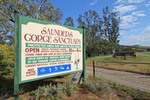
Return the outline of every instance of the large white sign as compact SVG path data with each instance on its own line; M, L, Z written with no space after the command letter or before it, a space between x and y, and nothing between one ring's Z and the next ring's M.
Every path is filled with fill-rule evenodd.
M43 24L31 22L26 23L28 24L21 24L21 73L21 82L34 79L40 79L45 77L58 75L66 73L81 71L83 70L83 54L82 56L83 49L82 45L83 45L82 41L83 35L77 30L72 29L64 26L52 24Z

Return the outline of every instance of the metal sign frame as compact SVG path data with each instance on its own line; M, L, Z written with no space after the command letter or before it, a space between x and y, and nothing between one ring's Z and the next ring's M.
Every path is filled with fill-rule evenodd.
M83 68L82 68L83 70L68 72L60 74L54 75L49 76L45 77L38 78L24 81L21 81L21 24L27 24L29 22L39 23L42 24L47 24L45 25L50 24L58 25L60 24L56 24L40 20L33 19L24 17L23 16L19 16L17 11L15 11L15 59L14 74L14 96L15 100L18 100L18 94L19 88L19 84L28 82L38 80L54 77L68 74L77 72L81 72L82 71L83 82L85 79L85 37L84 26L83 29L71 27L70 26L60 25L61 26L68 28L72 30L76 30L80 32L82 35L82 54L83 55L82 59L83 57L82 62Z

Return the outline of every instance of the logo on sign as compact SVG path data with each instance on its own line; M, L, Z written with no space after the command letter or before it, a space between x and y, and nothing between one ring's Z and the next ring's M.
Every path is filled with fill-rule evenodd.
M49 74L56 73L57 71L57 73L66 71L70 71L71 69L71 64L66 64L68 65L60 65L56 66L42 67L37 69L38 71L38 76L41 75Z

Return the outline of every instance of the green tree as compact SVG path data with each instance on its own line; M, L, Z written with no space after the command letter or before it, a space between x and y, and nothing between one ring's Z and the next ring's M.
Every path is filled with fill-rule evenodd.
M98 42L98 49L99 47L98 52L100 54L106 55L111 54L112 54L112 50L116 44L109 41L105 39L101 40Z
M88 10L90 11L86 11L83 15L79 15L78 19L77 19L79 26L77 27L81 28L83 25L85 27L86 33L86 41L88 44L92 44L97 36L99 35L99 27L101 19L100 20L98 13L96 11Z
M14 46L12 45L13 46L9 46L5 44L6 45L0 45L0 78L2 75L6 75L10 74L11 71L13 71L14 63Z
M64 25L71 26L73 27L74 25L73 18L69 16L69 17L66 18Z
M111 29L109 37L109 41L113 42L117 44L119 43L119 40L118 39L120 35L119 33L119 29L120 17L119 18L118 13L114 12L112 12L110 13L111 21Z
M109 11L108 7L107 7L103 9L103 15L101 19L96 11L94 11L90 10L85 12L83 15L80 14L77 20L78 22L79 27L80 29L83 25L84 26L86 31L85 30L86 38L86 50L87 56L99 55L100 53L103 54L108 54L112 53L112 50L116 50L114 48L118 45L119 41L118 39L119 35L119 25L120 19L118 15L118 13L110 11ZM104 48L102 50L100 47L100 46L103 47ZM106 45L104 42L108 42L107 43ZM105 40L106 41L101 41L101 40ZM103 46L102 45L101 42L102 44L103 42ZM109 50L111 51L108 51ZM108 53L105 53L106 52Z
M96 11L88 10L90 11L86 11L83 15L80 14L77 20L78 21L78 25L80 25L77 27L81 28L83 25L84 27L86 31L85 30L86 36L86 40L85 38L86 42L86 50L87 56L92 56L91 52L95 52L92 50L96 50L92 48L95 48L93 44L95 44L97 40L98 40L102 37L100 37L101 19L100 20L98 13Z
M113 53L115 53L115 49L118 45L119 41L118 39L120 34L119 33L119 28L120 18L118 14L118 12L109 11L108 6L105 8L103 8L103 21L104 27L103 28L102 35L103 37L111 42L113 42L111 43L115 46L114 47L112 50Z
M103 30L101 34L102 34L103 38L107 39L108 40L109 40L109 36L111 29L110 16L110 10L109 12L108 7L104 8L103 9Z
M118 12L114 12L112 11L110 12L108 8L109 7L107 7L103 9L103 21L104 25L103 29L103 33L102 33L105 39L109 40L111 42L118 44L119 42L119 40L118 39L120 34L119 33L119 28L120 18L118 14Z
M31 18L33 18L47 21L56 23L60 23L61 17L62 19L62 14L59 10L59 8L55 8L49 0L0 0L0 31L0 39L2 39L4 40L0 40L2 44L3 43L7 40L9 40L11 44L12 43L14 42L14 13L14 9L18 9L20 13L20 15L25 16ZM4 37L6 38L1 38Z

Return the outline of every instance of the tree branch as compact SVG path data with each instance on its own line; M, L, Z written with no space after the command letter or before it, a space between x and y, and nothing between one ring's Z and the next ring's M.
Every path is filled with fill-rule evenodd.
M34 17L34 16L31 12L30 14L29 6L27 4L26 7L28 12L32 17L33 19Z
M14 23L15 22L12 16L9 16L5 14L5 13L0 10L0 13L10 20L10 21Z

